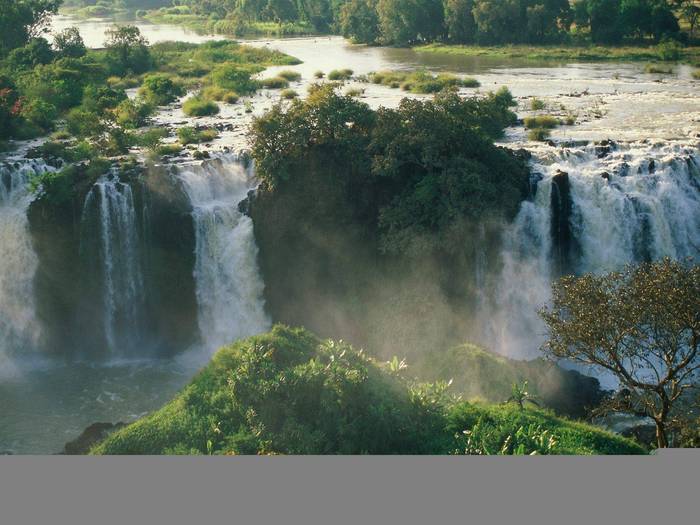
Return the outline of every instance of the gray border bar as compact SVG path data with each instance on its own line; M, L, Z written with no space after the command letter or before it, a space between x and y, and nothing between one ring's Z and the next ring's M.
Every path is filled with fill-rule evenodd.
M682 525L699 522L697 515L700 450L686 450L645 457L332 457L8 457L0 458L0 523L8 525L132 525L201 525L222 523L274 525L413 524L471 523L503 525L528 523L565 525L586 524Z

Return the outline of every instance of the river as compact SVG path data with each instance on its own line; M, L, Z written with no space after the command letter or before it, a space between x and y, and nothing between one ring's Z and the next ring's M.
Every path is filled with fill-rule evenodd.
M542 332L532 308L547 301L548 282L552 274L549 239L552 180L558 169L570 173L578 239L585 253L575 261L576 271L598 271L646 257L697 255L700 238L700 198L697 190L700 131L700 90L688 66L674 65L670 74L645 74L643 63L570 63L446 56L416 53L412 50L351 45L340 37L249 40L249 45L270 47L299 58L303 63L289 68L300 72L303 79L291 86L301 94L314 79L314 72L351 67L357 76L384 69L426 69L476 77L482 87L462 90L466 95L507 86L517 99L519 116L529 116L531 97L538 97L560 114L574 114L578 123L553 130L552 141L573 141L568 149L528 141L521 126L510 129L502 142L513 147L525 147L535 154L533 165L541 176L535 200L524 203L519 216L509 228L503 250L506 263L495 298L483 307L486 332L479 337L515 357L533 357ZM250 223L236 211L236 203L255 182L232 160L217 168L182 168L180 176L189 185L197 228L202 229L197 248L201 321L215 326L213 342L173 359L111 359L108 364L42 359L0 361L0 453L57 453L86 426L97 421L131 421L161 405L183 386L223 340L263 330L269 324L260 301L262 286L254 266L255 247ZM222 107L221 114L198 122L234 124L213 145L213 149L241 149L247 146L246 127L252 116L262 113L276 101L276 93L264 90L250 100L255 111L245 114L241 104ZM101 47L111 22L102 20L76 20L57 15L52 26L55 31L76 25L90 47ZM198 43L223 37L197 34L180 27L137 23L150 42L177 40ZM354 80L346 86L364 90L362 99L373 107L396 105L406 93ZM165 125L188 121L177 104L160 112L156 119ZM235 316L237 325L231 331L207 313L222 310ZM14 207L0 213L17 219L11 235L20 236L25 225ZM592 141L613 139L616 145L602 157ZM226 243L240 243L246 251L228 254ZM35 321L23 306L21 319L29 325ZM209 185L226 188L223 194L211 193ZM23 274L20 289L26 290L28 276ZM13 284L12 276L4 275L1 282ZM229 293L210 297L206 290ZM270 76L279 68L271 68L261 76ZM600 177L605 171L614 181ZM25 207L26 196L17 197ZM231 263L220 265L223 256Z

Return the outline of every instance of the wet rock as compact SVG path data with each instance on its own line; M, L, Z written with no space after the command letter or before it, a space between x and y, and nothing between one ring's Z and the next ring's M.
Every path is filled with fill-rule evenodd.
M654 173L655 171L655 161L656 160L652 159L649 161L648 168L649 173Z
M119 422L115 424L109 423L101 423L97 422L89 426L74 440L67 443L64 447L62 454L67 455L83 455L88 454L91 448L96 444L103 440L112 433L126 426L126 423Z
M609 181L611 177L611 175L607 172L603 172L601 175L602 178Z

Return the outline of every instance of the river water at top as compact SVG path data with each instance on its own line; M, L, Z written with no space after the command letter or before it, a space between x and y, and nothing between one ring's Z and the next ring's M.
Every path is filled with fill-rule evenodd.
M475 77L482 84L479 89L462 89L465 94L488 91L507 85L518 101L518 115L528 115L531 97L538 97L560 114L576 114L577 125L556 128L551 135L554 140L599 140L667 142L674 141L697 146L700 136L700 82L692 80L690 66L672 65L670 74L649 74L644 71L645 63L576 63L450 56L416 52L412 50L351 45L341 37L318 36L301 38L248 40L249 45L273 48L298 58L303 63L283 69L294 69L302 73L302 80L292 85L301 95L314 80L314 72L350 67L358 76L385 69L407 69L423 68ZM21 366L12 374L0 375L0 453L54 453L91 423L98 421L130 421L160 406L174 395L207 359L206 354L165 361L119 362L104 366L87 363L39 363L23 370ZM233 131L224 132L216 144L220 147L241 148L247 145L246 125L252 116L262 113L280 98L277 92L265 90L250 99L254 112L246 114L241 104L223 106L220 115L202 121L233 123ZM151 24L139 21L135 23L151 43L172 40L198 43L225 38L221 36L201 35L179 26ZM77 25L88 47L102 47L106 30L115 24L108 20L78 20L58 15L53 21L52 32ZM365 90L361 98L372 107L397 105L406 92L353 80L344 87ZM522 126L509 129L504 141L535 150L549 146L527 142ZM178 104L161 111L157 118L163 124L181 123L187 120ZM272 67L261 75L268 76L282 68Z

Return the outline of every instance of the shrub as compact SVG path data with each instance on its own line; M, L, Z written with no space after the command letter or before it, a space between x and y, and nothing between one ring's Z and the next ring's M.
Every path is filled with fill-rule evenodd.
M235 93L231 91L228 91L223 97L223 102L227 103L228 104L234 104L239 101L239 96Z
M142 133L136 137L136 144L147 149L155 151L159 146L161 140L169 135L168 129L163 128L152 128Z
M364 93L363 89L356 88L353 88L346 90L345 95L351 97L359 97Z
M560 122L556 117L549 115L542 115L529 117L524 118L524 124L526 128L531 129L539 128L548 129L552 129L558 126Z
M539 111L544 109L545 107L545 102L539 98L533 97L530 102L530 106L533 111Z
M548 138L550 134L550 130L542 128L534 128L529 130L527 136L529 140L536 141L543 141Z
M298 93L295 90L291 89L285 89L281 91L280 95L282 98L290 100L298 97Z
M215 115L219 113L220 109L216 102L202 98L201 96L196 96L187 100L183 105L183 110L187 116L198 117Z
M161 106L169 104L173 102L179 97L185 94L182 86L176 82L167 74L148 74L144 79L140 94L145 100L154 105Z
M85 138L99 135L105 131L106 127L100 115L80 108L75 108L69 112L66 118L67 128L71 134L79 138Z
M206 99L217 101L222 101L225 95L230 92L227 89L215 86L208 86L202 90L202 96Z
M652 74L670 74L673 72L672 68L663 68L659 66L651 64L647 64L644 69L645 73Z
M193 127L183 127L178 129L177 134L182 145L197 144L212 141L218 137L218 132L214 129L211 128L199 130Z
M700 80L700 70L695 70L697 71L692 72L692 78L698 80Z
M354 73L352 69L346 69L332 70L328 75L329 80L337 81L341 81L348 80L352 77L353 73Z
M149 103L142 100L136 100L126 99L119 104L113 111L114 117L118 125L128 129L135 129L144 126L147 122L148 117L152 114L154 107Z
M166 144L160 146L156 148L156 153L161 156L170 156L179 155L182 151L182 146L179 144Z
M320 79L324 78L325 75L324 72L319 70L314 73L314 77L318 79Z
M285 79L290 82L298 81L302 79L301 73L298 72L293 70L283 70L278 73L277 76Z
M676 61L680 59L682 53L683 47L680 43L674 40L666 40L657 45L657 53L660 59L666 61Z
M259 68L255 68L251 66L246 66L229 63L218 66L212 73L212 81L215 86L241 94L249 94L255 92L258 87L258 83L250 77L251 75L259 71Z
M281 89L289 87L289 82L287 79L277 76L279 77L274 77L263 79L260 83L264 88L271 89Z

